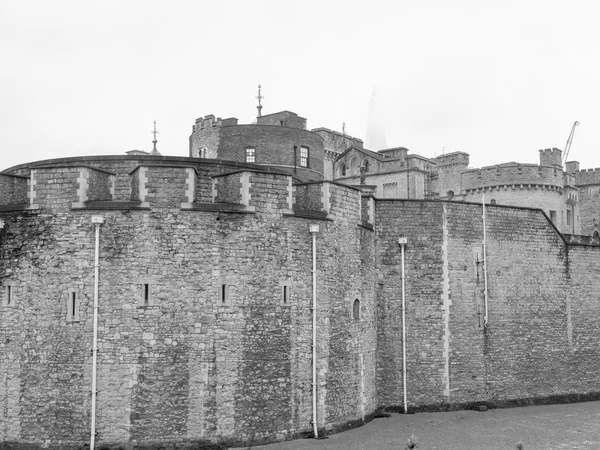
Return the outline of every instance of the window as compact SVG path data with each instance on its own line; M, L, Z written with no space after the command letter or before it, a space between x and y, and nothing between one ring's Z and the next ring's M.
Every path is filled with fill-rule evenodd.
M303 167L309 167L309 148L301 145L300 150L300 166Z
M217 300L217 305L220 306L229 306L230 304L230 285L225 282L221 282L218 287Z
M343 162L340 167L340 172L341 176L346 176L347 171L346 166Z
M593 238L597 239L600 238L600 233L597 231L599 230L595 230L593 234Z
M349 165L349 169L350 175L354 175L356 174L358 169L357 166L357 161L356 157L352 157L350 160Z
M145 306L147 306L149 302L150 286L148 283L144 283L143 286L143 302Z
M566 222L567 226L570 226L572 222L572 211L569 209L567 209L566 214Z
M288 307L291 306L291 286L289 280L284 280L279 282L280 292L280 300L279 302L280 306Z
M353 305L352 316L354 320L359 320L360 318L360 301L359 299L355 299L353 303Z
M9 307L16 307L16 282L12 281L6 281L5 283L4 292L3 305Z
M154 280L151 278L144 277L139 279L139 287L138 307L145 307L154 306L154 290L153 288Z
M556 224L557 216L557 212L553 210L551 210L549 211L550 215L550 218L553 223Z
M369 163L366 159L364 162L363 160L363 165L365 168L365 173L369 172Z
M66 311L67 311L66 318L67 322L79 322L79 312L80 308L78 291L75 289L70 289L67 291L66 300L67 298Z
M246 157L246 162L252 163L256 162L255 157L255 148L253 147L248 147L246 148L246 152L245 159Z

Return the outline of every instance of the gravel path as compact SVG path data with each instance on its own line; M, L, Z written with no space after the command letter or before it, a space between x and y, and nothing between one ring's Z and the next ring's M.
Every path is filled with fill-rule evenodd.
M407 439L413 434L417 437L419 450L447 449L468 450L498 450L515 449L518 442L524 443L524 450L539 450L562 449L575 450L600 449L600 402L588 402L576 404L536 406L530 407L489 410L485 412L461 411L438 413L420 413L412 415L392 414L390 418L375 419L365 426L330 436L323 440L306 439L255 447L252 449L273 450L322 449L345 450L405 450Z

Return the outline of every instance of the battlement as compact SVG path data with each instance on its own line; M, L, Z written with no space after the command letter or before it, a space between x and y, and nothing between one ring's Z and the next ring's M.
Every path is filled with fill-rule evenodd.
M469 154L464 152L453 152L447 154L441 155L431 159L431 161L435 163L438 168L449 166L460 165L468 168L469 160Z
M575 178L575 183L577 186L594 185L600 184L600 168L595 168L593 169L582 170L574 172Z
M464 190L474 189L497 186L518 184L519 185L535 185L552 186L562 188L564 183L562 169L556 167L540 166L533 164L524 164L510 163L510 164L490 166L479 169L473 169L463 172L462 177L462 186Z
M546 149L539 149L540 159L540 166L562 166L562 150L555 148L550 148Z
M284 215L333 220L343 217L357 221L372 223L373 217L372 199L363 200L358 188L327 182L315 182L293 185L293 175L271 169L261 169L252 165L237 164L240 168L232 171L224 164L217 162L203 162L190 158L178 158L172 162L150 157L141 157L137 160L128 157L129 164L123 164L121 159L110 161L102 160L105 165L112 166L114 173L90 165L47 164L30 167L30 177L0 173L0 192L7 192L1 197L4 203L0 205L0 211L21 211L25 209L37 209L52 212L63 212L77 210L114 210L167 209ZM363 218L365 209L370 212Z
M29 178L17 175L0 174L0 206L15 204L28 204L28 194Z
M282 126L292 128L306 129L306 119L299 116L295 113L290 111L286 110L274 113L257 117L257 125L271 125Z
M223 119L219 117L215 117L212 113L202 118L196 119L195 123L192 127L192 133L201 130L207 130L213 127L233 126L238 124L238 119L233 117L229 118Z
M379 150L377 153L387 158L396 158L405 159L407 156L409 149L408 149L404 147L394 147L396 148L391 148Z
M322 127L310 130L313 132L321 136L324 141L324 150L334 152L337 156L348 148L353 146L360 149L364 148L364 143L361 139L326 128Z

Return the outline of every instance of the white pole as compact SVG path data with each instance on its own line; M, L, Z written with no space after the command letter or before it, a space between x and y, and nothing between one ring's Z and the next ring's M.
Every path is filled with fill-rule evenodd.
M316 352L317 346L317 336L316 331L317 327L316 318L316 284L317 280L316 259L316 237L319 230L319 225L310 225L310 231L312 235L312 255L313 259L312 266L313 283L312 308L312 410L312 417L314 438L318 439L317 407L317 356Z
M100 227L104 222L104 218L100 216L95 216L91 218L95 228L95 256L94 279L94 296L93 319L93 333L92 356L92 372L91 405L91 419L90 442L90 450L95 450L96 420L96 407L97 385L97 345L98 323L98 307L99 252L99 243Z
M487 263L486 240L486 216L485 199L485 195L482 196L483 214L483 252L484 274L484 301L485 309L484 322L484 326L487 326L488 322L488 295L487 272Z
M405 268L404 255L405 245L408 239L403 236L397 240L401 247L401 272L402 294L402 349L403 371L403 399L404 413L407 413L407 380L406 357L406 320L405 287Z

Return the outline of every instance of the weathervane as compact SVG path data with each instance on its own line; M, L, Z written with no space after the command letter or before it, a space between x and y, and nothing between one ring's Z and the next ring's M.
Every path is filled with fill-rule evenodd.
M258 117L261 117L261 113L262 107L261 101L264 97L261 94L261 86L259 83L258 88L258 96L256 97L258 100L258 107L257 105L258 113Z
M156 129L156 121L154 121L154 128L152 132L154 136L153 143L153 149L151 153L153 155L158 155L160 154L157 149L156 147L157 141L156 136L159 132Z

